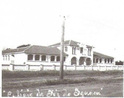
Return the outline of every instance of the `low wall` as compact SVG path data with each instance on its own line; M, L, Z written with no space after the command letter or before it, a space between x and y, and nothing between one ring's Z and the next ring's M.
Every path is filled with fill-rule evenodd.
M60 66L58 65L4 65L6 64L2 65L2 70L18 71L33 71L48 70L60 70ZM97 70L100 71L115 70L123 70L124 66L123 65L119 65L117 66L113 65L107 66L109 65L105 66L82 66L84 65L78 66L68 65L64 65L64 70L95 70L93 71Z

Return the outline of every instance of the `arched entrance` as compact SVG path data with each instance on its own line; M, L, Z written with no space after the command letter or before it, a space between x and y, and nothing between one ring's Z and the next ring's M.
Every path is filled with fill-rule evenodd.
M79 65L83 65L84 63L85 58L84 57L80 57L79 61Z
M91 60L92 59L88 58L86 60L86 65L91 65Z
M77 58L75 57L74 56L71 60L71 65L76 65L77 63Z

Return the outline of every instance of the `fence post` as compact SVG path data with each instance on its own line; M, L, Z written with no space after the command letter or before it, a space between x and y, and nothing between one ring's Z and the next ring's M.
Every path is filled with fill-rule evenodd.
M83 64L84 69L85 71L85 66Z
M25 70L29 71L30 69L28 64L26 64L25 67L26 67Z
M76 71L76 66L78 65L75 65L75 69Z
M44 65L42 63L40 67L43 72L44 69Z
M107 71L107 66L105 64L105 71Z
M93 72L93 66L91 66L92 70Z
M100 71L100 66L98 64L98 71Z
M42 64L40 64L40 70L42 70Z
M113 66L111 64L111 70L113 70Z
M14 64L10 64L9 66L9 70L12 71L14 71Z
M53 64L54 68L54 70L56 70L56 66L57 65Z

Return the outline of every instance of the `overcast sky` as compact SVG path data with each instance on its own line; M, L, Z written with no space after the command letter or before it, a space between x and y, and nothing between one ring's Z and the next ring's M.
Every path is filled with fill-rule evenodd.
M62 16L64 15L66 16L65 35L65 40L73 40L81 42L85 44L93 45L94 46L96 51L101 52L107 54L111 56L115 56L117 60L124 60L124 35L123 37L124 29L124 1L122 0L0 0L0 29L1 39L0 37L1 42L0 46L2 49L5 48L11 48L16 47L23 44L47 45L53 44L61 41L61 37L62 27L61 29L63 19Z

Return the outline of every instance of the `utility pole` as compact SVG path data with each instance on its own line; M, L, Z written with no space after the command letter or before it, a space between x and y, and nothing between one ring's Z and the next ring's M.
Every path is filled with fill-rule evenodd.
M63 80L63 79L64 75L63 77L64 72L63 68L64 64L64 39L65 25L65 16L63 16L63 20L62 31L61 42L61 46L60 59L60 79Z

